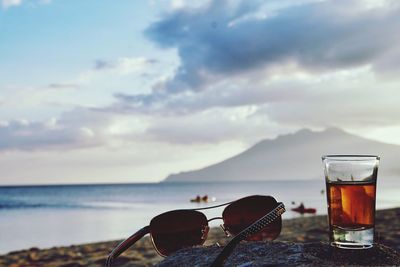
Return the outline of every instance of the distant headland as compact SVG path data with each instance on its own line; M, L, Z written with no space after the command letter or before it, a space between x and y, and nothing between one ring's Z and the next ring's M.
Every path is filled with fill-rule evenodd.
M169 175L163 182L171 182L190 181L194 182L217 181L254 181L277 180L318 179L323 175L321 159L321 155L332 154L369 154L382 156L379 177L390 177L400 174L400 169L397 159L400 154L400 146L371 140L348 133L338 128L328 128L321 132L303 129L293 134L280 135L274 139L266 139L259 142L247 150L237 155L220 162L201 169L173 174Z

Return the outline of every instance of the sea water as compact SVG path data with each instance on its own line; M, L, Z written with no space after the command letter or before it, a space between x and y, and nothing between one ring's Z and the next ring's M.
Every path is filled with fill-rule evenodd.
M286 205L288 211L282 217L286 219L301 216L289 210L302 202L307 207L317 208L317 214L327 214L326 197L324 179L320 180L312 181L225 182L203 183L165 183L131 184L35 186L0 187L0 254L32 247L46 248L57 246L122 239L149 223L152 217L169 210L187 208L195 208L216 205L238 199L245 196L256 194L271 195ZM382 184L378 183L377 194L377 209L400 206L400 197L396 191L400 184L399 179L391 179ZM193 203L189 200L198 196L208 195L209 199L215 198L215 202L201 203ZM203 211L208 218L220 216L224 207ZM215 227L223 222L213 221Z

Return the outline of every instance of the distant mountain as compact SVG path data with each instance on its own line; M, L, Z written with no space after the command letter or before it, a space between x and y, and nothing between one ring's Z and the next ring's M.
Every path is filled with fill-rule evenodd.
M374 141L350 134L338 128L329 128L321 132L316 132L305 129L299 131L293 134L281 135L274 139L268 139L261 141L242 153L218 163L198 170L178 173L169 175L164 181L167 182L190 181L239 181L280 180L309 179L317 179L323 177L323 166L321 160L321 155L334 154L360 154L381 155L381 162L378 174L379 177L392 177L400 174L400 165L399 161L400 153L400 146Z

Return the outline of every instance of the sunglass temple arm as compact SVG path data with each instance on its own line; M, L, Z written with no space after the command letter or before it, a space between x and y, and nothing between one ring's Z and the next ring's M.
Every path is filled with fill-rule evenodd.
M279 202L277 207L267 214L245 229L232 239L224 248L214 261L210 267L221 267L227 258L239 242L256 233L278 218L282 214L286 211L283 203Z
M122 242L115 248L113 250L109 255L106 262L105 266L107 267L111 267L112 261L125 251L136 242L142 238L142 237L150 232L149 230L149 226L146 226L141 229Z

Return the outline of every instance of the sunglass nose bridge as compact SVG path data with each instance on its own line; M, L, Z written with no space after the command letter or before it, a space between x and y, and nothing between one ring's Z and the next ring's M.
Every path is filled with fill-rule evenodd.
M222 224L220 224L221 229L222 229L227 237L230 237L231 236L229 232L226 230L224 225Z

